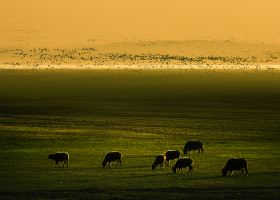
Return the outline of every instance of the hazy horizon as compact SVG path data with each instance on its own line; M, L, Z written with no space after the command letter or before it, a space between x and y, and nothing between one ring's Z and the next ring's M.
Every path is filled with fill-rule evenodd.
M162 1L156 0L152 1L144 0L131 1L125 0L114 1L102 0L62 0L58 1L52 0L44 0L40 1L34 0L2 0L0 3L0 38L1 46L31 46L35 44L40 45L64 45L81 44L86 43L91 44L129 39L142 40L175 40L206 39L225 40L232 39L247 42L262 42L274 44L280 44L280 28L277 24L280 18L280 13L278 10L280 3L278 0L260 0L256 1L250 0L245 0L226 1L222 0L202 1L197 1L191 0L186 2L181 0L169 1Z

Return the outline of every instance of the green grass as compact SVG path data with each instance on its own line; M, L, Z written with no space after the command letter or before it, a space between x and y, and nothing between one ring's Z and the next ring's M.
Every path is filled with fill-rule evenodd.
M79 71L55 70L19 71L3 70L0 75L0 198L7 199L35 198L40 199L58 198L75 199L95 198L102 199L185 199L189 197L196 199L258 199L262 198L277 199L280 195L280 167L279 163L280 153L280 74L259 72L194 72L178 70L168 71ZM182 150L187 140L202 140L205 147L205 155L190 154L195 161L194 175L180 174L173 175L170 167L153 171L151 169L155 156L169 149ZM236 176L225 178L221 177L221 169L230 157L245 157L249 164L249 177ZM100 167L106 151L119 150L123 156L123 166L109 169ZM70 155L70 168L57 168L52 161L47 159L47 155L59 151L67 151Z

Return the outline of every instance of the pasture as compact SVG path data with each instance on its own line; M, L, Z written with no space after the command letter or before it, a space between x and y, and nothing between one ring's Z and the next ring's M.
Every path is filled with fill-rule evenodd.
M144 199L184 199L188 198L199 199L276 199L280 197L280 147L280 74L272 72L237 71L145 70L59 70L1 70L0 76L0 199L49 199L53 198L64 199ZM173 174L170 166L152 171L151 166L156 156L170 149L178 149L182 152L187 140L201 140L204 145L204 155L192 152L190 156L194 161L194 175L182 174ZM234 176L222 178L221 169L230 157L242 157L248 160L249 177ZM121 167L102 168L101 163L106 153L113 150L120 151L123 157ZM69 168L55 167L54 161L47 159L47 154L65 150L71 155Z

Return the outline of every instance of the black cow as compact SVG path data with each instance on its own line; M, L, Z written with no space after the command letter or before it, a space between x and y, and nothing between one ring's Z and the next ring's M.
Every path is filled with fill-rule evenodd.
M181 171L183 170L181 169L188 167L189 169L188 173L192 172L193 170L193 166L194 162L191 158L185 157L183 158L179 158L175 164L172 168L172 169L175 174L177 169L179 169Z
M108 152L105 157L102 163L102 166L105 167L108 162L109 164L109 169L111 165L111 162L115 161L119 164L117 165L121 165L121 153L114 151L112 152Z
M154 170L157 166L161 166L163 168L165 160L165 155L163 154L159 155L158 155L155 160L153 164L152 165L152 170Z
M58 164L59 166L59 162L63 162L63 168L66 163L68 168L69 160L69 154L66 152L56 152L58 153L50 154L49 153L48 158L54 160L57 166Z
M201 141L188 141L185 145L184 150L184 154L186 154L191 151L194 150L198 150L198 154L199 154L201 149L203 155L203 146Z
M174 160L179 158L180 156L180 151L176 150L168 150L165 154L166 159L166 163L169 165L170 164L170 160Z
M224 168L222 168L222 176L226 176L228 171L230 171L231 175L233 174L233 171L241 170L242 172L242 176L244 172L245 169L246 174L244 175L248 175L248 166L247 161L243 158L235 159L237 158L232 158L228 160Z

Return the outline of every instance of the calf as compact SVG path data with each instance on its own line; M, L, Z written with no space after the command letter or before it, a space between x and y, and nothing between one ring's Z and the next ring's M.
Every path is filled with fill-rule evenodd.
M108 152L105 157L102 163L102 166L105 167L108 162L109 164L109 169L111 165L111 162L115 161L119 164L117 165L121 165L121 153L114 151L112 152Z
M198 150L198 154L199 154L201 149L203 155L203 149L202 145L203 146L201 141L188 141L185 145L184 150L184 154L186 154L191 151L194 150Z
M231 175L233 174L233 171L237 170L241 170L242 172L242 176L244 172L245 169L246 174L244 175L248 175L248 166L247 161L243 158L235 159L237 158L232 158L228 160L224 168L222 168L222 176L224 177L226 176L228 171L230 171Z
M182 169L188 167L189 169L188 173L192 172L193 170L193 166L194 162L191 158L186 157L178 159L174 166L173 165L172 169L175 175L177 169L180 169L178 170L182 171Z
M50 154L49 153L48 158L54 160L57 166L58 164L59 166L59 162L63 162L63 168L66 163L68 168L69 160L69 154L66 152L56 152L58 153Z

